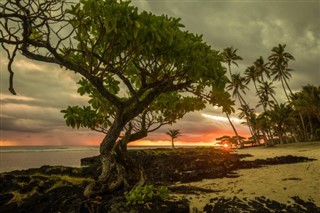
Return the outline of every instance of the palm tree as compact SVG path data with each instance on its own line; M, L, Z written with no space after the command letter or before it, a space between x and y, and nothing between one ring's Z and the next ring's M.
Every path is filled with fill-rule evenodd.
M290 103L295 109L301 117L300 118L304 132L304 139L307 140L315 140L316 138L316 129L319 128L320 130L320 86L316 87L311 85L303 86L301 91L290 96L291 101ZM303 125L305 124L304 120L305 120L307 125Z
M243 60L242 57L238 56L236 53L238 49L234 49L233 47L228 47L227 49L226 47L222 53L223 58L224 62L228 64L228 67L230 76L230 78L232 74L231 69L231 64L233 64L237 66L238 68L238 65L236 61L239 60Z
M264 140L266 146L273 146L274 144L273 136L270 128L271 124L270 123L270 119L266 112L264 112L257 116L256 120L258 129L262 132Z
M245 77L245 82L247 86L250 82L251 81L252 81L257 92L257 90L256 81L258 80L258 76L257 71L255 68L256 67L252 65L250 66L246 69L244 73Z
M286 130L288 129L286 125L288 122L288 120L291 120L293 111L292 107L289 105L281 103L280 105L276 105L273 110L268 111L267 113L270 118L271 124L271 125L276 132L279 138L280 143L282 144L285 142L284 139L284 135L286 134Z
M297 132L299 132L299 140L302 141L307 141L309 137L308 134L305 123L303 115L303 110L300 108L303 108L305 104L306 105L305 101L301 98L301 92L297 92L299 93L295 93L290 96L290 100L289 104L295 109L295 111L299 116L301 124L301 126L297 125Z
M238 98L239 101L241 106L240 109L246 109L243 111L245 114L245 118L246 118L249 129L252 135L252 137L255 137L256 133L256 131L253 125L250 124L253 122L250 122L250 112L247 110L251 108L250 107L242 96L241 93L246 94L245 90L249 89L248 88L245 83L246 82L246 78L241 76L239 73L235 73L237 74L232 74L232 81L226 86L227 90L233 90L232 95L234 98Z
M165 133L171 137L172 146L173 150L175 148L174 143L174 139L181 135L180 130L178 129L169 129L169 131Z
M257 79L259 82L263 82L264 80L264 75L266 75L269 80L270 76L270 72L269 63L265 63L263 58L261 55L260 58L257 59L254 63L255 70Z
M317 86L308 85L302 87L302 91L300 93L300 99L304 100L305 105L304 105L302 110L303 110L308 114L317 118L320 123L320 86L316 87Z
M260 102L261 100L265 101L268 100L269 95L271 98L272 96L272 98L276 104L277 105L279 105L275 97L275 93L274 88L275 88L272 84L272 82L262 82L258 89L258 94L261 99ZM272 108L272 102L269 102L269 107Z
M262 106L265 113L266 111L266 106L269 104L266 104L266 100L267 102L269 101L265 99L269 97L264 97L259 94L257 86L256 81L259 81L259 74L257 68L256 70L256 66L252 65L247 68L244 73L245 75L245 82L247 86L250 82L251 80L253 83L256 91L256 95L257 93L259 97L259 103L256 107Z
M272 108L275 104L276 103L272 100L270 100L269 96L264 94L260 94L259 96L260 96L258 103L256 106L257 107L262 106L264 110L265 113L267 110L267 106L268 108L268 105L271 110Z
M247 121L242 123L245 124L249 127L250 132L256 143L259 143L259 140L257 136L258 134L258 129L256 128L256 124L255 117L256 117L254 109L248 108L250 107L246 105L242 105L239 109L241 111L239 115L239 119L246 118Z
M226 90L233 90L232 95L232 97L237 98L238 98L239 101L241 105L248 105L242 96L241 93L246 94L245 92L248 88L245 83L245 77L243 77L239 74L241 73L231 74L231 80L228 84L226 88L228 89Z
M243 146L242 140L241 139L237 131L230 118L230 114L235 112L234 108L232 107L235 105L235 101L233 100L231 100L230 95L229 93L224 93L225 96L221 96L220 106L222 107L222 112L224 112L225 113L228 120L233 130L236 135L237 141L237 147L239 144L241 149Z
M282 45L280 44L276 47L272 48L272 53L268 58L271 64L270 63L271 72L271 76L273 76L273 80L280 80L284 91L287 98L290 101L289 96L286 90L286 86L289 91L292 96L292 92L289 86L288 81L291 77L291 73L289 73L293 70L288 68L288 62L291 60L295 60L295 58L289 53L284 51L286 46L285 44Z

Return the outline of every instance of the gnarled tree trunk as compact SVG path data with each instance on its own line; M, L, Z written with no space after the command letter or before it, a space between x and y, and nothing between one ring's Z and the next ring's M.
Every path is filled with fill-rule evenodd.
M87 197L92 197L103 194L112 192L116 190L129 190L137 185L143 185L145 182L145 178L144 171L140 163L128 155L127 150L127 144L131 141L139 139L145 137L147 133L145 131L136 133L132 135L131 134L132 127L129 124L129 128L126 132L124 137L118 140L117 139L119 138L121 131L124 127L119 127L122 125L114 125L109 132L105 137L100 147L101 173L98 180L88 185L85 190L83 194ZM113 135L109 134L113 133Z

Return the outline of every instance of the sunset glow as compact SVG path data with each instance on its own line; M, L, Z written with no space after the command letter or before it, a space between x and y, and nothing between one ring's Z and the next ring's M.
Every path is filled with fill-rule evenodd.
M136 141L129 144L129 147L149 146L160 147L162 146L169 147L171 146L171 141L161 140L157 141L143 140L138 140L140 141ZM186 142L178 140L174 142L175 146L212 146L214 142L210 141L211 142Z
M15 146L18 144L13 141L0 140L0 147L3 146Z

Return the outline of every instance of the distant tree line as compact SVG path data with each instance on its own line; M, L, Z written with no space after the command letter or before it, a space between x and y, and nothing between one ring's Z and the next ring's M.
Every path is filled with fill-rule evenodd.
M242 73L236 72L232 72L231 65L239 66L236 62L243 59L237 53L237 49L231 47L224 49L223 53L224 61L228 66L230 78L225 88L231 92L233 98L240 103L240 109L239 119L245 119L244 124L248 126L253 140L258 144L262 138L267 145L273 145L279 143L285 143L303 141L311 141L320 140L320 85L306 85L298 92L293 92L290 87L289 82L292 70L289 66L289 62L296 59L291 54L285 51L286 44L281 44L272 48L271 53L266 62L262 56L260 57ZM255 106L247 101L245 97L249 84L254 87L258 102ZM284 103L277 100L277 94L273 85L275 81L280 81L285 95L287 99ZM258 107L262 108L262 112L257 113ZM226 114L230 116L230 111Z

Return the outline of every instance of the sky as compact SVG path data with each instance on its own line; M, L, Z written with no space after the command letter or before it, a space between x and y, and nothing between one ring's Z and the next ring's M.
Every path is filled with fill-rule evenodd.
M289 83L293 92L299 91L306 84L320 85L320 0L281 0L277 1L255 0L167 0L133 0L132 4L138 7L140 11L146 10L158 15L165 14L174 17L181 17L181 23L185 25L185 29L196 34L202 34L204 40L214 49L222 51L226 47L233 47L238 49L238 53L244 60L239 62L239 67L232 67L233 71L243 73L245 69L261 56L265 59L269 56L273 47L279 44L287 44L286 51L292 54L296 60L289 63L289 68L293 68L292 77ZM77 130L66 126L60 110L73 105L86 105L87 99L78 95L76 82L79 77L71 72L64 70L57 66L34 61L18 56L14 64L16 97L8 93L8 77L6 56L0 46L0 82L1 86L0 107L0 146L13 145L23 146L30 145L99 145L103 138L103 134L84 129ZM169 145L170 138L164 133L171 129L180 129L182 135L176 139L176 145L212 145L216 138L225 134L234 135L232 129L219 108L208 106L204 111L190 113L176 123L171 126L165 126L142 140L135 143L135 145ZM257 104L257 99L254 89L250 85L245 97L246 101L253 107ZM232 115L236 127L241 136L249 136L248 128L236 120L237 113ZM280 83L274 82L276 89L278 101L282 102L286 100Z

